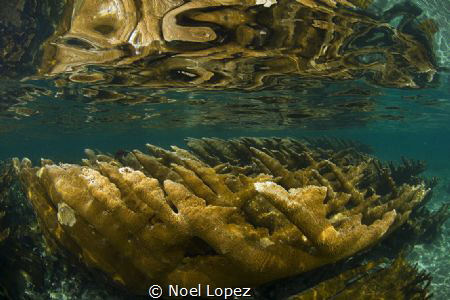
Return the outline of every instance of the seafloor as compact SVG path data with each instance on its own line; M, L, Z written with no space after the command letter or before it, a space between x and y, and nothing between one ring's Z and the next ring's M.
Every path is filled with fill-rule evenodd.
M443 224L440 235L430 243L414 245L407 257L412 263L416 263L420 269L427 270L433 278L431 282L431 290L433 294L433 299L438 299L443 300L448 299L448 295L450 295L450 280L449 276L450 268L450 261L448 258L450 246L450 221L448 221ZM450 203L450 171L446 169L438 171L430 172L430 175L440 178L440 184L437 185L433 192L433 200L430 201L429 206L431 209L436 210L441 203Z

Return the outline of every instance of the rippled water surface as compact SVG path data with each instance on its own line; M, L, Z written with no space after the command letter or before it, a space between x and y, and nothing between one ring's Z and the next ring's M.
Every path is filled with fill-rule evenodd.
M44 157L56 162L81 163L86 148L116 157L149 143L168 149L172 144L186 149L186 138L212 137L227 139L246 137L282 137L299 139L336 138L366 145L373 156L386 163L390 161L401 163L404 157L426 164L422 179L438 178L427 206L432 213L450 200L450 144L449 1L334 0L222 1L145 0L139 1L23 0L15 2L0 1L0 73L0 160L28 157L35 165ZM428 292L434 294L433 299L446 299L450 293L447 275L450 271L447 254L450 247L449 223L443 220L442 228L431 242L414 241L404 252L403 256L433 277ZM52 295L53 299L75 299L83 293L83 274L74 293L67 291L62 280L47 292L33 290L34 295ZM266 299L287 297L295 282L261 288L254 299ZM0 294L11 299L28 299L24 287L0 277ZM88 285L83 297L95 295L101 299L111 299L113 292L97 293L98 286ZM3 263L10 268L20 270L20 265ZM7 212L3 204L0 208L0 234L2 210Z

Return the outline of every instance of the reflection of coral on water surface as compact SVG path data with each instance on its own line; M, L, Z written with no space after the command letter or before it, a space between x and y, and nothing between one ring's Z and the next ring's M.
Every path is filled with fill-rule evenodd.
M350 7L355 6L347 1L340 1L338 7L334 1L289 0L271 1L259 4L252 1L143 1L139 8L132 0L110 1L86 1L74 0L67 3L65 15L56 32L45 44L41 74L52 75L70 72L70 81L78 82L148 86L176 86L214 88L253 88L261 86L274 75L293 75L334 79L352 79L364 76L379 85L401 87L417 87L433 80L436 68L427 36L415 20L416 15L410 15L408 5L397 5L379 17L371 17ZM92 65L103 66L102 71L89 71L87 67ZM390 25L389 21L401 18L398 28ZM354 3L364 8L365 1Z

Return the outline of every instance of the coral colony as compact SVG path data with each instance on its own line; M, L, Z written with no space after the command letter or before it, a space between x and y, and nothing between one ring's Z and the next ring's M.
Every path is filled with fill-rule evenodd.
M429 299L430 275L410 265L400 253L407 247L436 236L441 226L449 217L448 204L433 212L425 208L437 180L422 179L423 163L405 159L401 165L384 164L371 154L367 145L337 139L311 138L307 139L242 137L228 140L215 138L187 139L185 149L174 146L169 150L147 143L147 152L119 150L115 155L85 149L86 158L72 164L43 159L37 167L27 158L16 158L0 164L0 298L66 299L67 293L49 296L44 290L59 280L71 286L71 292L88 290L83 282L99 284L124 293L124 299L138 295L181 297L257 297L251 291L294 278L307 278L288 299ZM409 3L397 4L384 12L365 12L372 0L114 0L68 0L57 5L50 0L30 2L28 6L10 2L0 14L0 45L7 45L0 52L0 77L13 78L34 70L31 66L42 53L42 59L35 67L35 78L54 80L55 89L80 92L94 104L126 98L120 88L138 87L144 96L127 99L132 105L149 99L152 88L158 91L165 87L210 90L236 89L257 91L288 75L305 83L309 80L339 81L363 79L374 87L419 88L434 82L438 68L431 47L439 25L430 19L420 19L421 10ZM314 106L307 102L302 110L285 109L292 118L327 117L335 122L331 126L345 122L338 117L342 105L354 112L378 110L370 92L359 89L341 90L329 94L346 98L357 93L359 101ZM2 110L36 96L50 96L53 92L30 86L15 94L5 87L0 93ZM205 116L252 123L252 110L242 114L240 104L229 109L206 107ZM47 24L48 35L38 34L37 18L48 20L53 13L62 17ZM38 114L38 109L14 108L22 118ZM277 95L260 99L278 107L284 100ZM155 93L153 103L167 103L169 99ZM355 115L351 121L367 122L367 114ZM143 120L151 118L153 110L148 110ZM84 294L84 299L100 299L96 296ZM110 290L96 287L105 294ZM163 126L170 123L168 115Z
M123 152L117 157L86 150L87 157L82 165L68 164L56 164L44 159L41 167L33 167L28 159L14 161L27 195L33 205L47 238L54 244L78 257L87 265L104 272L112 280L137 294L146 294L149 283L186 288L217 288L253 286L309 271L349 257L378 243L405 223L414 209L423 201L429 191L423 182L416 185L397 184L379 168L370 155L358 152L352 148L337 150L309 146L305 141L289 139L267 139L245 138L230 141L215 139L188 140L190 151L175 147L170 151L148 144L149 155L139 151Z

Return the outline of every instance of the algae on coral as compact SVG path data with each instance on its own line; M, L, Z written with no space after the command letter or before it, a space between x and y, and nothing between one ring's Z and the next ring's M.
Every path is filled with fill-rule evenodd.
M85 166L65 164L59 166L44 160L40 168L32 167L30 161L23 159L21 165L21 177L29 198L35 209L47 238L81 258L87 264L108 274L110 278L137 293L145 293L150 283L175 284L186 287L193 287L201 284L221 287L255 285L297 274L346 258L377 243L407 220L412 210L423 199L427 192L423 185L413 186L405 184L392 191L377 194L375 176L377 169L350 150L343 154L324 149L310 149L305 143L290 139L256 139L246 138L227 142L217 139L189 140L195 153L175 147L170 151L148 144L149 156L139 151L125 152L116 158L88 150ZM68 208L70 222L57 216L61 207ZM280 150L270 149L271 145L278 145ZM206 147L215 154L207 154Z

